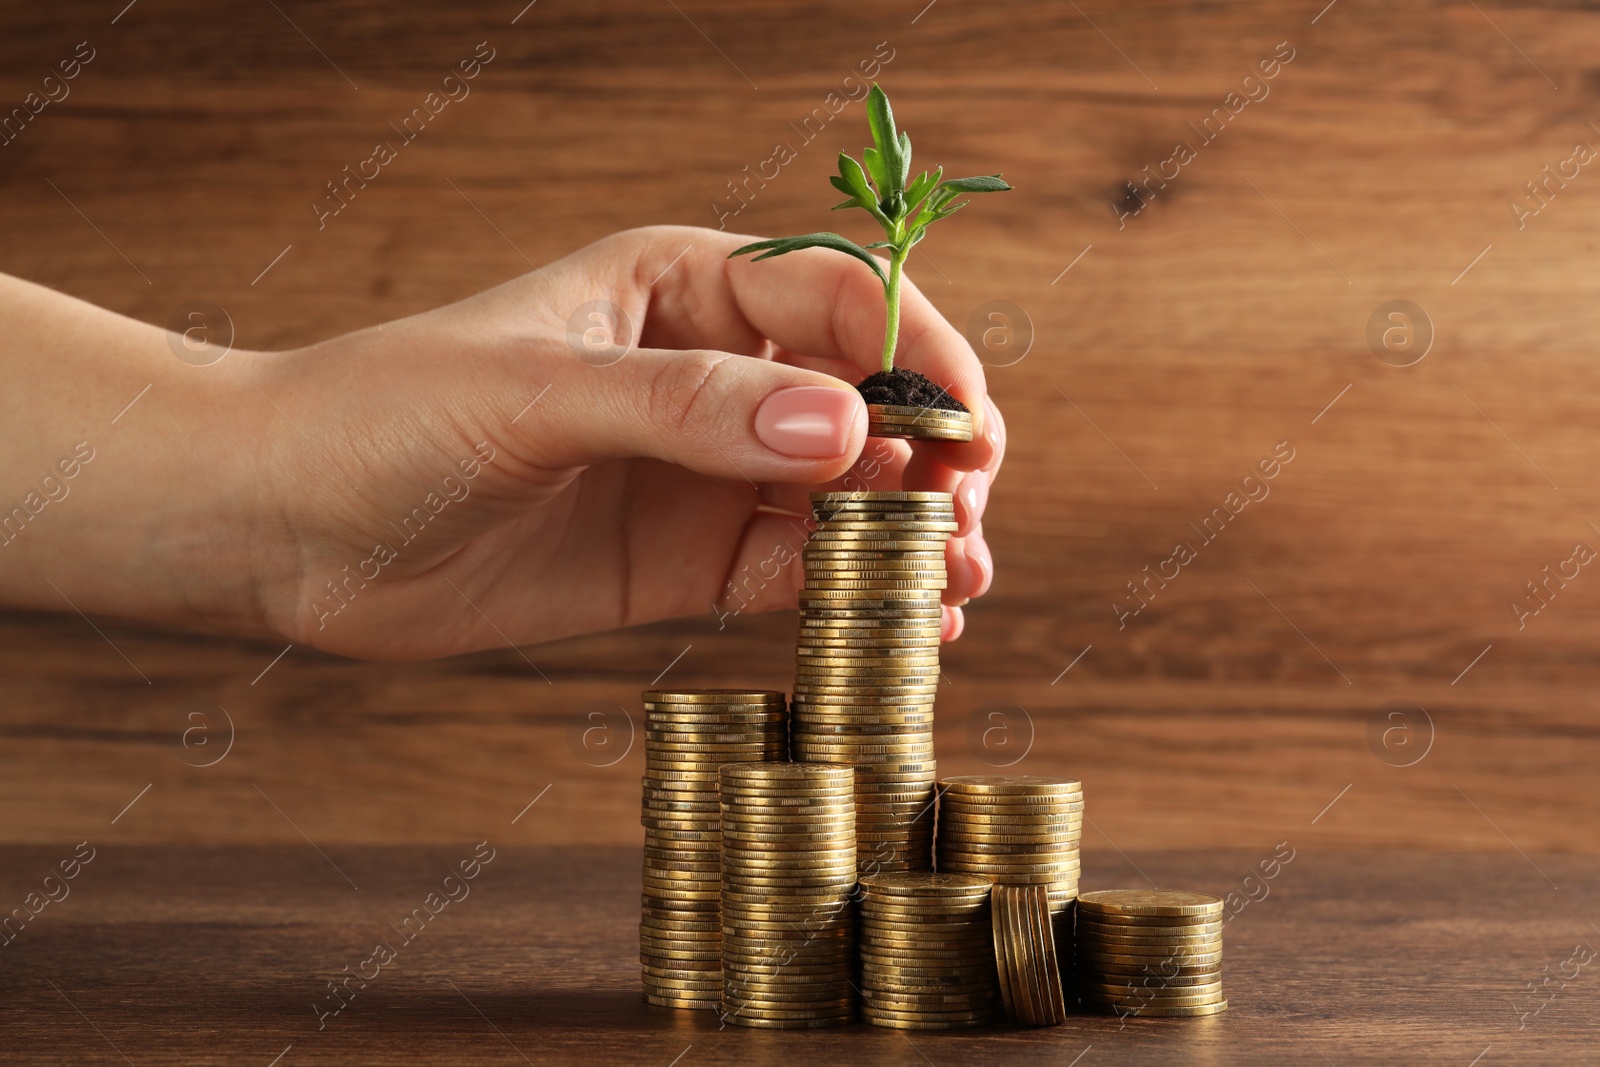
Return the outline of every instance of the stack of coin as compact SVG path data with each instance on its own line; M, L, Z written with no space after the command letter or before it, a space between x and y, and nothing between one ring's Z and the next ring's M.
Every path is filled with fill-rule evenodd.
M775 1029L815 1028L848 1024L855 1018L855 854L854 775L851 768L802 763L726 764L721 771L720 795L722 836L721 893L723 1012L724 1022Z
M868 404L868 436L926 440L971 441L973 437L973 424L970 412L939 409L916 406Z
M941 1029L980 1025L992 1020L1000 1003L990 922L990 882L983 877L922 872L902 872L864 876L861 881L861 987L864 1015L872 1024L905 1029Z
M1084 893L1078 903L1077 931L1078 985L1085 1007L1118 1014L1151 1017L1214 1015L1227 1008L1221 987L1223 900L1194 892L1147 890L1114 890Z
M950 776L939 781L937 868L942 871L983 874L1002 884L1047 886L1055 937L1064 963L1071 958L1073 902L1077 896L1080 865L1079 852L1084 805L1081 783L1072 778L1022 775Z
M933 705L939 679L941 593L946 584L944 545L956 526L951 493L861 491L812 494L817 530L804 549L805 587L800 596L801 616L791 738L794 759L856 766L859 863L862 873L930 869L932 856L934 759L932 735Z
M1048 888L1043 885L995 885L992 892L993 951L999 971L1000 985L1007 1016L1013 1021L1035 1026L1056 1025L1065 1022L1067 1009L1049 907Z
M643 984L647 1001L668 1007L715 1008L720 1002L720 814L718 800L718 771L724 763L786 759L787 720L784 694L778 692L722 690L664 691L644 692L646 772L643 782L642 819L645 831L643 906L640 931Z

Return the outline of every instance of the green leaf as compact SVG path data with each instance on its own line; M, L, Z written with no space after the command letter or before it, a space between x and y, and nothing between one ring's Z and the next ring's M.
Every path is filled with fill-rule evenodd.
M880 282L887 287L888 281L877 258L865 249L840 235L828 231L798 236L765 240L746 245L729 254L729 258L756 251L763 251L754 261L759 261L803 249L817 247L831 249L853 256L870 267Z
M870 186L865 172L860 164L846 153L841 152L838 158L839 174L845 185L835 185L843 191L852 192L865 204L876 202L877 198Z
M863 160L867 171L871 176L873 183L881 190L887 191L891 184L880 153L874 148L869 147L863 150Z
M908 133L899 131L900 161L899 189L904 190L906 181L909 176L911 166L912 154L911 144Z
M948 180L941 183L940 189L949 190L957 194L1008 191L1013 188L997 174L988 176L980 176Z
M931 174L925 171L908 187L906 195L907 212L914 211L928 194L938 185L942 172L942 168L936 168Z
M879 167L874 172L880 198L887 201L893 194L904 192L904 182L909 169L909 140L902 141L903 136L897 133L889 100L880 87L875 83L868 97L868 116L875 149L879 159Z

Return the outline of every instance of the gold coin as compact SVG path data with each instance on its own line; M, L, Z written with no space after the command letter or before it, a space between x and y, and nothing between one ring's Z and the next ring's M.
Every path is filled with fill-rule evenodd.
M1079 954L1075 959L1077 973L1085 977L1096 976L1099 981L1118 981L1127 977L1165 979L1169 976L1176 977L1206 976L1211 980L1221 980L1221 960L1180 964L1170 959L1148 960L1142 963L1109 961L1104 958L1092 958Z
M1027 918L1021 906L1023 888L1014 886L1000 887L997 917L1004 927L1004 945L1011 971L1013 993L1016 998L1015 1010L1018 1021L1036 1026L1043 1011L1043 989L1036 973L1036 962L1027 930Z
M1168 1002L1171 997L1179 999L1215 997L1220 995L1222 983L1218 979L1181 987L1146 986L1103 981L1080 982L1080 988L1084 995L1113 1000L1139 1000L1163 1003Z
M1165 975L1161 974L1124 974L1112 972L1095 971L1080 978L1081 983L1103 985L1114 988L1138 988L1158 991L1170 990L1181 994L1191 988L1215 985L1220 986L1221 972L1219 967L1188 974Z
M875 431L889 430L910 433L928 430L934 430L952 433L965 432L970 440L971 428L970 417L966 421L930 412L914 416L887 415L873 412L868 423Z
M1154 964L1169 960L1181 966L1192 966L1221 961L1222 951L1219 941L1210 945L1198 944L1183 947L1167 946L1104 945L1081 937L1077 941L1078 958L1091 962L1102 960L1117 962L1142 962Z
M874 1008L863 1005L861 1013L864 1018L884 1025L901 1026L922 1025L936 1027L950 1027L964 1025L977 1025L991 1021L995 1014L993 1008L944 1012L938 1011L916 1012Z
M1086 1001L1085 1006L1094 1010L1126 1016L1153 1018L1170 1017L1195 1017L1215 1015L1225 1011L1227 1007L1226 999L1209 1004L1188 1006L1149 1006L1132 1008L1115 1005L1098 1004Z
M750 986L768 986L785 981L803 984L833 981L841 974L852 974L853 956L848 950L841 952L817 953L814 960L810 955L801 958L792 944L779 943L770 946L765 953L726 946L723 967L724 979L737 987Z
M882 553L911 556L936 554L942 557L946 555L949 539L948 534L914 535L899 539L892 534L867 534L840 533L831 535L823 534L816 535L806 548L807 557L824 558L845 554Z
M1081 911L1096 914L1176 917L1189 916L1216 918L1222 916L1222 899L1205 894L1172 890L1145 890L1133 889L1096 891L1080 895L1079 906Z
M743 703L782 703L785 698L784 692L772 690L707 689L682 690L650 689L642 692L642 699L648 703L699 703L720 704Z
M953 792L989 795L993 794L1015 797L1035 797L1082 793L1082 784L1080 780L1068 777L1015 774L965 775L951 776L941 779L941 786Z
M1077 923L1078 936L1106 943L1155 944L1185 944L1204 941L1221 941L1221 923L1215 923L1196 928L1180 927L1161 928L1110 926L1090 922L1080 916Z
M915 405L867 404L869 416L913 418L929 415L953 419L963 419L970 423L971 415L968 411Z
M1153 936L1170 929L1181 931L1193 927L1201 928L1220 922L1220 918L1201 916L1140 916L1092 913L1086 909L1080 914L1080 919L1104 926L1133 927L1138 929L1128 931L1144 936Z
M1076 943L1087 951L1118 954L1158 956L1166 955L1179 956L1222 951L1222 939L1216 936L1208 938L1177 941L1135 941L1108 939L1085 933L1080 929L1076 935Z
M883 490L823 490L810 493L809 500L813 505L836 506L853 503L903 503L930 504L951 503L955 497L952 493L935 491ZM894 414L900 413L894 406L880 405L881 410ZM922 408L911 408L906 410L922 411Z
M895 874L872 876L862 879L861 885L869 900L875 897L920 899L929 897L941 899L987 898L992 888L985 880L969 876L928 872L916 874Z
M835 768L823 768L797 763L778 763L752 762L723 766L720 771L723 781L733 783L736 787L746 783L750 789L764 786L777 789L790 787L848 789L854 781L850 774Z

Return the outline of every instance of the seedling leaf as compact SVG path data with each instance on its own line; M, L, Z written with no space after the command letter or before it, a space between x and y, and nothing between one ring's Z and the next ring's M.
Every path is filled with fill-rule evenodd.
M729 258L756 251L763 251L754 261L759 261L803 249L815 247L832 249L853 256L870 267L880 282L887 286L888 281L877 258L865 249L840 235L828 231L792 237L763 240L742 247L729 254Z
M942 167L921 173L910 185L912 145L908 134L897 129L888 98L876 83L867 96L867 111L873 145L863 150L861 162L842 152L838 160L839 174L829 177L833 187L850 198L834 207L834 211L857 206L870 213L882 227L886 239L863 247L835 233L823 232L754 242L733 252L729 258L758 251L757 261L807 248L820 247L842 252L867 264L884 288L886 311L882 368L891 371L898 338L902 272L911 249L926 237L927 227L967 206L963 194L1005 191L1013 188L997 174L944 180ZM888 251L887 273L883 263L868 250L883 249Z
M940 188L953 191L955 193L974 193L1008 191L1013 188L997 174L988 176L979 176L949 180L941 183Z

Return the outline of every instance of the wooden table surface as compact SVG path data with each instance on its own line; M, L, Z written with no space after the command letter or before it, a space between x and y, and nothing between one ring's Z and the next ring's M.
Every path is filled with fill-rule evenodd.
M1075 1015L1060 1027L1032 1030L996 1025L972 1032L904 1033L868 1026L796 1035L720 1026L716 1014L645 1006L637 987L637 851L623 848L507 846L513 828L503 822L484 831L494 852L467 891L406 941L397 926L474 846L330 847L323 858L306 846L100 846L62 902L51 905L7 947L6 1059L17 1063L483 1064L887 1064L947 1067L968 1063L1117 1065L1159 1063L1592 1064L1600 1009L1591 917L1600 914L1599 864L1590 857L1530 856L1561 889L1552 889L1524 858L1505 855L1295 851L1262 898L1239 911L1225 929L1227 1011L1216 1018L1161 1020ZM1228 886L1265 857L1241 850L1141 852L1133 862L1107 849L1085 856L1086 885L1105 886L1149 879L1158 884ZM15 898L61 857L55 848L6 848L0 890ZM336 1002L326 984L359 969L380 942L393 949L393 961ZM1543 996L1527 992L1550 977Z
M101 849L73 892L0 954L2 1059L141 1063L324 1061L532 1061L703 1062L958 1062L982 1058L1077 1062L1550 1063L1590 1059L1598 977L1588 968L1521 1031L1512 1005L1597 931L1600 581L1587 569L1533 601L1526 585L1600 537L1600 370L1593 358L1600 177L1570 168L1576 145L1600 146L1595 11L1449 0L958 4L701 0L474 4L71 0L0 9L0 113L20 103L85 40L94 53L70 88L0 146L0 268L155 323L202 299L225 309L243 347L293 346L458 299L628 225L717 223L763 235L819 228L835 152L865 144L865 118L852 103L809 145L794 129L871 56L923 158L962 173L1001 169L1017 188L944 225L908 268L938 307L980 344L1012 441L984 523L999 572L946 659L937 738L942 770L1072 773L1086 782L1090 882L1162 881L1226 894L1282 840L1304 855L1229 930L1231 1011L1212 1021L906 1038L866 1029L805 1039L735 1032L640 1005L631 979L641 687L790 683L794 616L697 619L431 664L367 666L280 645L62 615L0 615L0 881L9 907L80 840ZM503 849L477 893L365 1000L318 1034L309 1007L323 982L423 893L439 864L486 837ZM495 51L475 83L321 230L311 205L482 41ZM1127 584L1166 557L1282 441L1295 459L1135 617ZM797 157L740 207L727 190L780 142ZM1394 300L1412 301L1410 353L1372 347ZM992 301L1002 301L1026 355L981 344ZM1150 177L1182 141L1195 155L1162 185ZM1276 56L1274 78L1244 81Z

